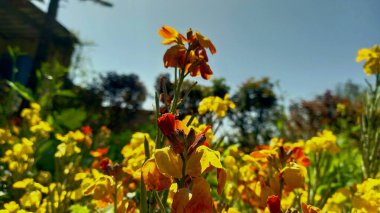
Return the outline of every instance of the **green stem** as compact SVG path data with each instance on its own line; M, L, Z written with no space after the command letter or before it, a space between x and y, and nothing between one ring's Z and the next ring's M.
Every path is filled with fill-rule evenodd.
M117 181L118 180L114 179L115 183L115 188L114 203L114 213L117 213L117 193L118 189L117 185Z

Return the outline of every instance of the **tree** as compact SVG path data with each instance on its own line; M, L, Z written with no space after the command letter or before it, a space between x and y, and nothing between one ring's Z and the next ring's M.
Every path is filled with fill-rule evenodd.
M315 135L323 129L329 129L334 132L338 132L346 134L350 138L358 140L359 138L359 119L363 106L362 99L365 95L364 88L349 81L345 83L338 85L334 91L328 90L321 95L317 95L313 100L300 100L302 101L292 103L289 108L289 118L287 124L287 137L292 140L303 139L307 139Z
M273 136L276 129L275 123L280 113L277 103L278 99L277 95L274 92L274 83L271 82L269 78L263 78L258 80L251 78L242 84L236 94L234 94L232 99L236 104L236 108L235 113L228 115L233 122L233 125L238 129L240 136L236 142L240 143L244 147L253 147L260 144L266 144Z
M112 107L124 108L131 112L133 112L141 108L142 105L146 98L147 92L146 88L139 78L136 74L131 74L127 75L123 74L118 74L115 72L109 72L104 76L100 76L100 90L103 95L103 103Z

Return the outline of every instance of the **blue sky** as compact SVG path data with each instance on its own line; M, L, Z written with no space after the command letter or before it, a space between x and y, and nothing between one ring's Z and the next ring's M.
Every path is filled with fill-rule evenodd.
M190 27L208 37L212 40L217 49L218 53L210 57L210 64L214 72L214 77L225 77L233 92L247 78L268 76L274 80L279 80L281 90L288 101L292 99L309 98L350 79L361 84L365 77L361 64L356 63L355 59L358 49L380 43L380 0L225 0L195 0L191 1L173 0L113 0L114 8L102 7L93 3L70 0L61 3L58 20L69 29L77 33L82 40L95 42L95 46L84 48L84 56L91 60L86 64L90 75L110 71L116 71L122 73L137 73L152 94L154 80L159 73L173 71L163 67L162 57L168 46L160 45L161 39L156 33L162 25L169 25L184 33ZM208 84L203 79L197 78L200 84ZM152 102L148 101L144 106L149 108Z

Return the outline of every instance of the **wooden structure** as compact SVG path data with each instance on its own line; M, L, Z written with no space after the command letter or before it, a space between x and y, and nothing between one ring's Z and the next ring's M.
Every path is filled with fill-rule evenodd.
M30 60L33 61L36 56L36 52L44 31L47 18L46 14L28 0L0 0L0 58L5 56L8 50L8 47L18 47L22 52L26 53ZM53 59L58 61L65 66L70 66L71 57L74 50L75 44L80 43L74 35L58 22L55 20L51 26L52 30L52 39L48 46L48 61ZM3 70L0 70L0 74L6 72L2 66Z

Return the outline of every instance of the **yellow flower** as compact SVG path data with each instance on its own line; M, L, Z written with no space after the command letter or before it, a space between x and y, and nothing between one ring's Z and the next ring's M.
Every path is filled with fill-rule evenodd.
M323 130L323 132L322 133L318 133L318 136L312 138L307 141L305 147L305 152L309 153L310 152L329 152L333 154L337 153L339 150L339 148L336 143L336 137L331 131L327 130Z
M374 45L374 47L372 48L364 48L358 51L358 55L356 59L357 63L358 62L365 60L366 61L363 67L364 68L364 72L368 75L376 74L380 73L380 49L378 45Z
M150 134L139 132L135 132L132 136L130 143L129 143L122 148L121 154L122 154L124 158L123 163L123 171L133 176L136 180L140 179L141 172L141 168L145 160L144 140L148 141L150 153L154 150L155 144L154 142L149 135Z
M13 184L13 188L16 188L21 189L25 188L30 184L34 182L35 181L31 178L27 178L25 179L24 179L20 181L18 181Z
M229 109L233 109L236 107L234 103L230 100L229 101L229 96L227 93L223 99L217 96L210 96L205 98L200 101L198 108L198 112L201 116L202 115L206 114L207 112L211 112L215 113L217 118L219 119L225 117L226 113Z
M283 169L282 170L280 174L284 181L284 189L287 191L292 191L297 188L304 188L305 182L306 170L303 168L299 166L294 163L291 164L287 166Z
M205 130L208 126L204 124L200 124L197 118L194 117L193 121L192 122L188 127L188 128L192 129L190 128L194 129L196 134L199 134ZM210 144L213 142L214 138L215 137L211 128L209 128L205 134L206 138L206 141ZM182 121L182 123L187 124L191 117L192 116L187 115Z
M4 206L5 211L4 212L14 213L18 212L18 211L20 207L15 201L10 201L12 202L5 203ZM4 210L0 210L1 213Z
M57 150L55 154L55 157L60 158L65 157L63 156L69 157L73 155L81 152L81 149L77 146L75 141L71 141L73 142L65 143L61 143L57 146Z
M367 210L365 211L372 212L379 212L380 210L380 206L378 205L380 202L380 179L375 179L369 178L362 183L357 185L357 191L354 195L352 200L352 204L353 208Z
M5 143L12 144L13 144L14 139L13 138L11 133L10 130L6 129L4 129L0 128L0 145L3 144L7 144Z
M53 129L49 123L44 121L41 121L39 122L35 125L33 125L30 127L30 131L33 133L35 133L39 134L44 137L47 137L48 135Z
M41 110L40 106L36 103L31 103L31 108L27 108L23 109L21 113L21 117L26 119L29 123L31 126L35 125L41 121L40 114L40 110Z
M38 208L40 204L42 197L42 195L40 191L36 190L34 191L28 192L25 194L20 198L20 202L23 207L30 208Z
M350 199L351 193L349 189L343 188L342 188L338 190L329 198L328 199L323 209L324 212L332 212L343 213L344 206L348 204L346 203L350 201Z

